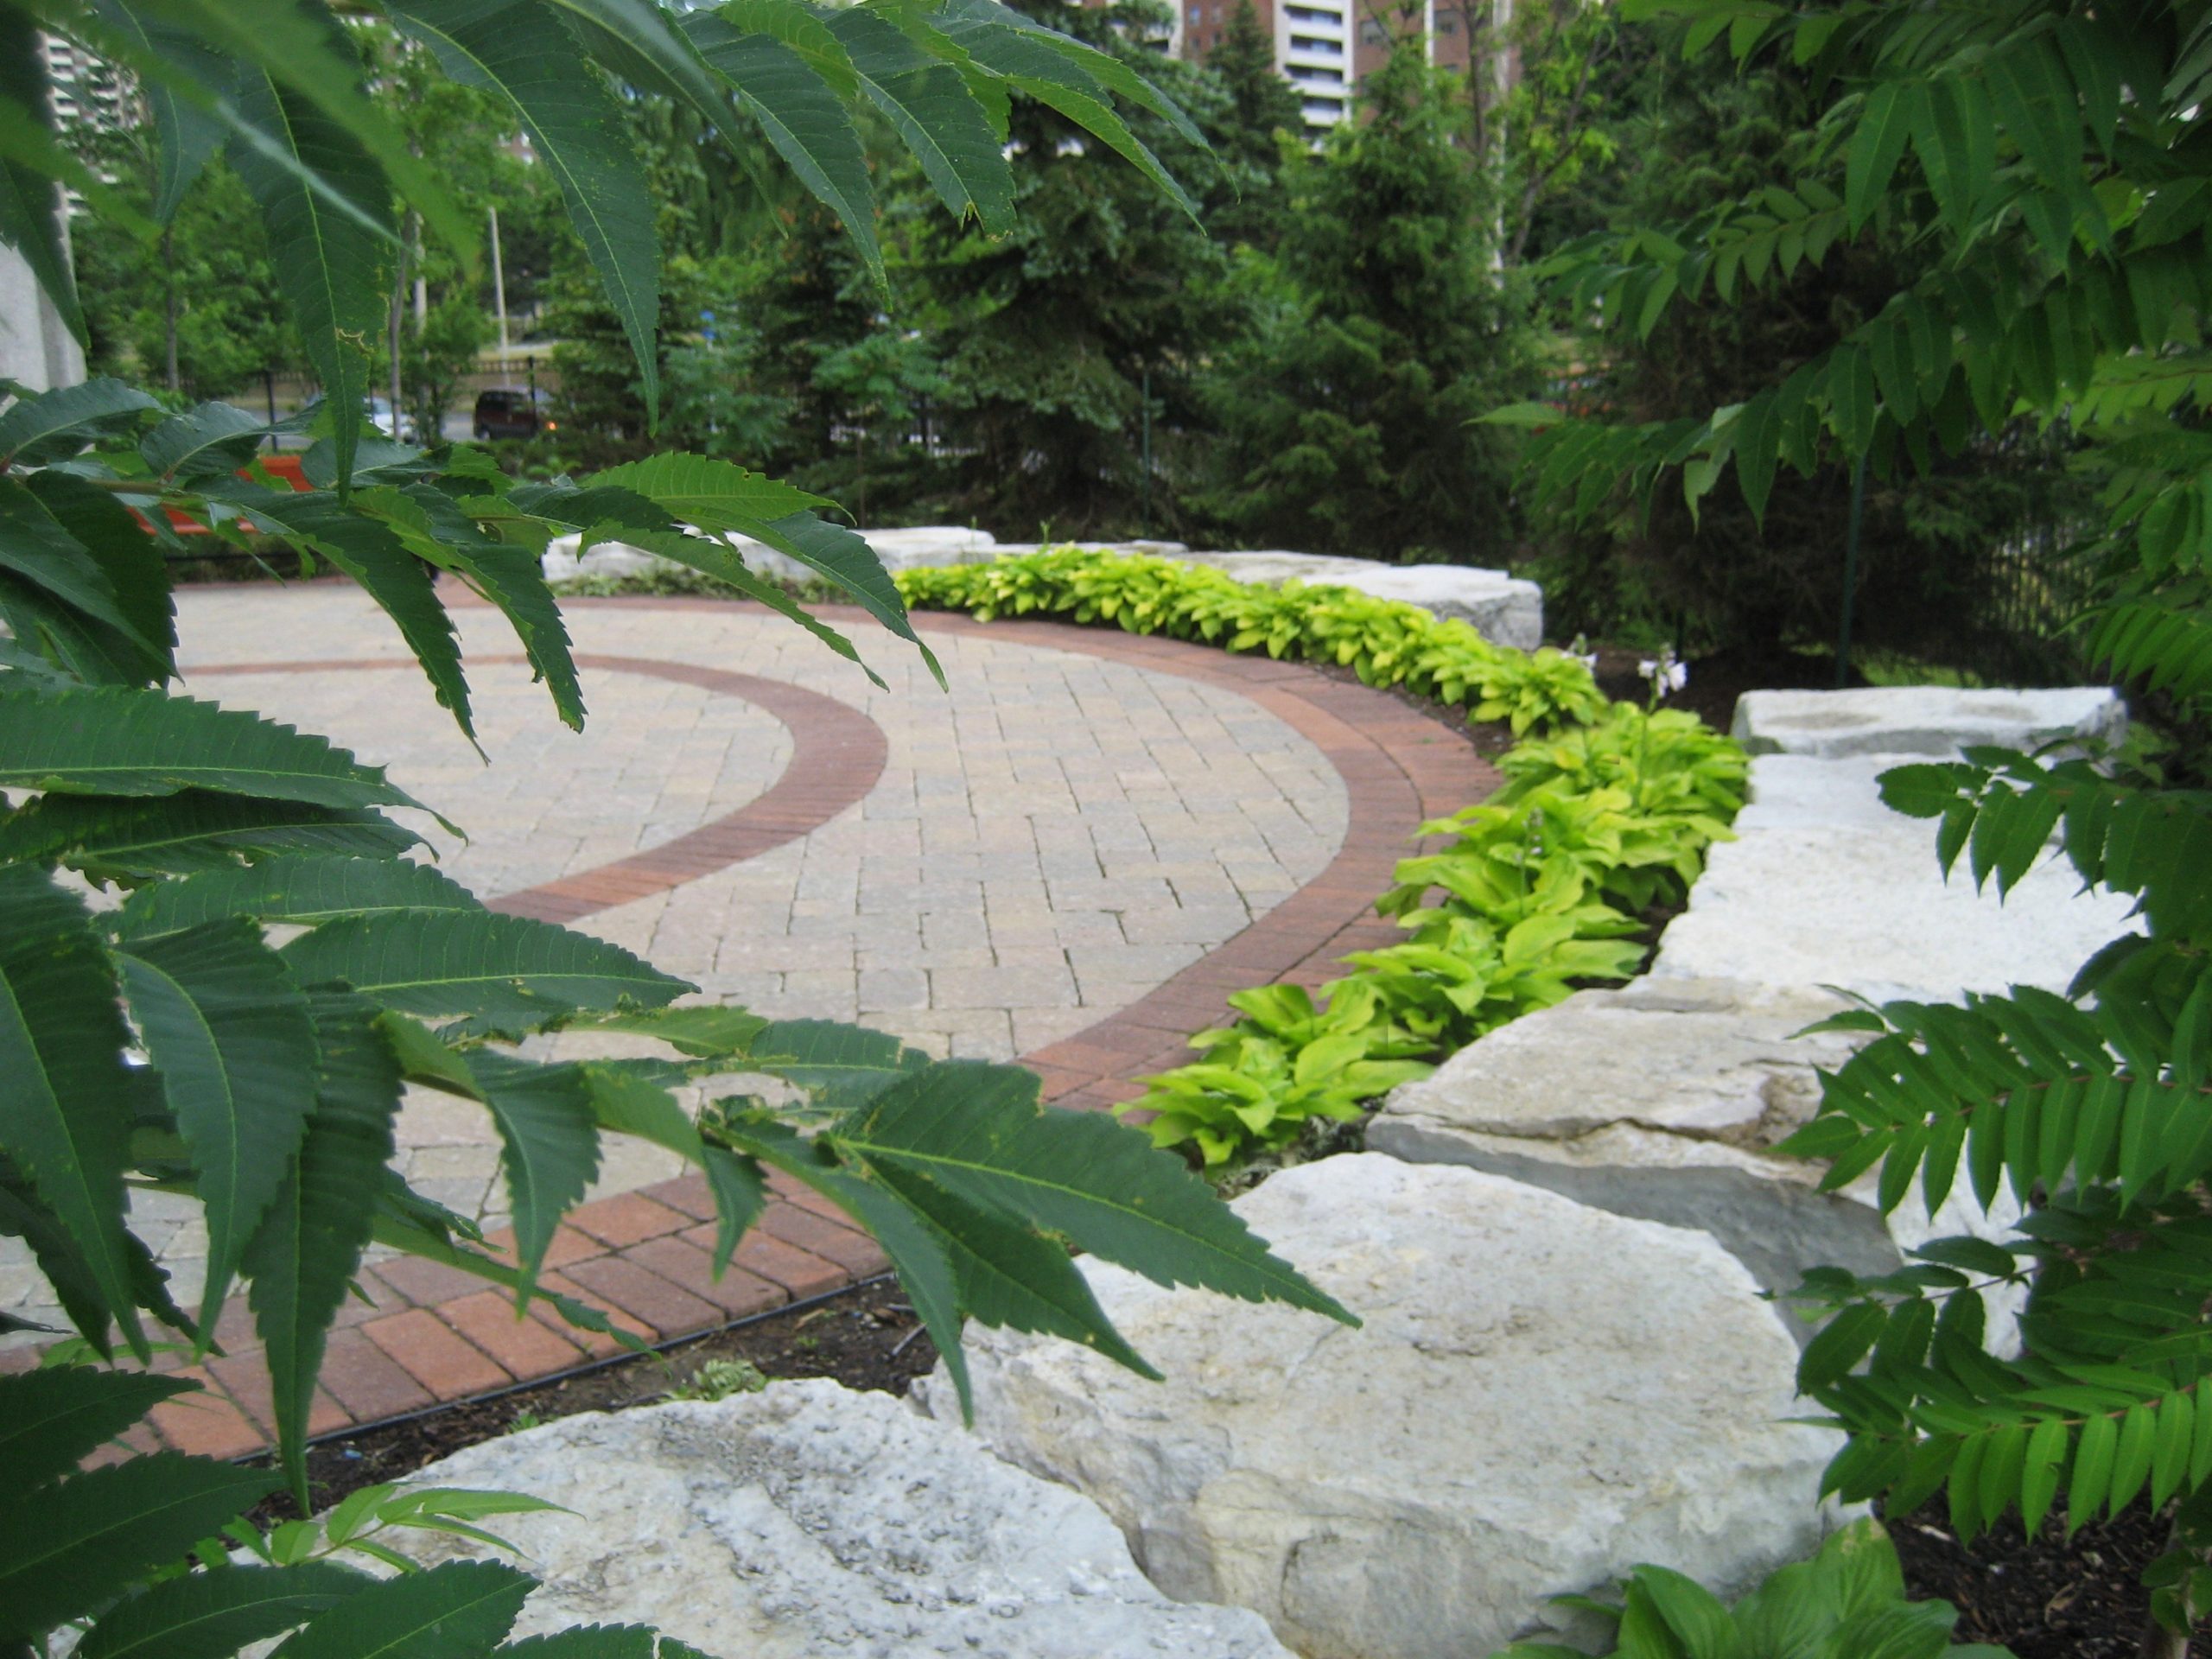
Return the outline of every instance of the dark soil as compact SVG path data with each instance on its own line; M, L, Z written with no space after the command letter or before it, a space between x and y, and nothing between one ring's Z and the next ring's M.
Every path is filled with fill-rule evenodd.
M564 1416L655 1403L686 1384L709 1360L747 1361L770 1379L830 1377L853 1388L905 1395L912 1381L933 1368L938 1353L894 1280L885 1277L807 1305L691 1338L652 1355L620 1357L587 1370L316 1442L308 1447L308 1477L318 1510L363 1486L394 1481L474 1443ZM280 1495L256 1513L266 1523L296 1515L289 1498Z
M1832 659L1791 652L1736 650L1691 660L1687 688L1668 697L1666 705L1691 712L1724 734L1731 730L1736 702L1743 692L1754 690L1831 690L1834 685ZM1643 703L1649 689L1637 669L1656 654L1649 650L1600 645L1597 648L1596 676L1601 692L1612 700ZM1864 677L1853 672L1852 684L1866 684Z
M2139 1582L2143 1570L2166 1550L2170 1523L2141 1501L2110 1522L2086 1526L2068 1543L2062 1515L2053 1514L2031 1544L2015 1515L1969 1546L1961 1546L1940 1496L1902 1520L1886 1521L1914 1598L1948 1599L1961 1611L1954 1639L2006 1646L2018 1659L2137 1659L2149 1618L2149 1596ZM2212 1655L2212 1621L2205 1622L2192 1638L2191 1653Z

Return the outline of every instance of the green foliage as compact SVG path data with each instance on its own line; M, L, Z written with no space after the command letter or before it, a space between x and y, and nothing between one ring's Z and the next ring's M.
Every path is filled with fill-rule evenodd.
M1462 620L1438 618L1422 607L1331 586L1287 582L1277 587L1238 582L1215 569L1147 556L1101 554L1070 546L976 565L900 570L893 578L906 603L918 607L965 610L985 621L1001 615L1056 617L1217 645L1232 651L1264 650L1274 658L1323 662L1352 669L1370 686L1402 687L1449 706L1467 706L1471 721L1508 721L1516 735L1551 724L1594 720L1605 706L1584 662L1548 647L1530 654L1493 645Z
M175 696L175 610L160 550L175 515L229 541L274 531L356 582L386 611L464 733L471 692L447 595L473 589L507 620L562 720L582 725L582 688L538 558L553 536L627 539L741 585L730 534L783 550L931 659L884 569L859 537L817 515L823 499L709 455L657 454L581 480L513 482L481 450L405 446L359 429L371 338L419 225L466 272L469 228L376 99L355 48L386 54L387 95L435 61L539 132L617 289L658 267L649 229L610 211L628 139L602 118L615 84L684 105L722 141L740 105L784 120L785 155L858 212L839 146L861 81L826 23L778 3L690 15L645 0L393 4L416 48L354 5L219 6L43 5L39 20L134 73L154 97L162 180L207 164L202 115L228 131L234 165L259 206L276 284L329 394L301 468L311 489L278 489L251 459L262 424L218 404L167 416L149 395L109 378L13 402L0 417L0 1230L25 1238L91 1355L150 1354L149 1319L207 1354L231 1282L241 1278L268 1365L283 1471L307 1505L303 1437L328 1328L372 1240L471 1273L597 1332L607 1319L535 1283L548 1240L597 1172L604 1134L639 1135L701 1166L718 1202L717 1271L763 1210L770 1168L812 1184L880 1238L955 1371L966 1319L1072 1337L1142 1370L1069 1264L1067 1241L1156 1277L1352 1318L1277 1259L1176 1161L1107 1119L1043 1108L1034 1076L1008 1066L933 1063L883 1035L825 1022L771 1023L732 1008L669 1006L693 988L587 934L486 911L457 886L403 859L419 838L385 815L416 802L351 753L260 715ZM10 1433L20 1391L0 1400L0 1459L32 1468L0 1524L0 1651L86 1617L212 1618L226 1643L295 1632L278 1651L303 1659L400 1651L471 1659L499 1643L531 1581L489 1562L347 1585L343 1618L326 1618L314 1530L232 1535L271 1567L250 1583L207 1541L276 1479L166 1452L54 1480L151 1396L136 1382L86 1406L31 1397L36 1441ZM1116 95L1173 124L1180 115L1134 74L982 0L901 10L922 73L957 66L911 130L926 139L957 102L1002 114L1009 86L1040 91L1111 147L1128 145ZM407 1185L392 1166L392 1122L410 1087L482 1108L496 1135L518 1241L511 1254ZM198 1306L181 1308L125 1212L134 1185L198 1198L212 1243ZM325 1543L379 1553L369 1523L427 1526L480 1540L481 1498L385 1491L341 1503ZM524 1055L524 1039L572 1027L662 1039L650 1058L550 1062ZM781 1113L731 1096L695 1119L679 1103L692 1088L736 1072L788 1084L796 1103ZM584 1633L555 1643L651 1659L650 1632ZM853 644L781 592L753 587L848 658ZM656 331L627 315L651 403ZM35 39L19 29L10 74L42 74ZM37 227L8 219L0 190L0 236L23 243Z
M1245 1017L1233 1027L1198 1034L1200 1061L1147 1079L1148 1091L1124 1109L1157 1113L1147 1126L1157 1145L1192 1147L1209 1167L1291 1145L1315 1117L1357 1122L1370 1101L1496 1027L1563 1000L1581 984L1630 977L1645 957L1637 912L1682 902L1712 841L1728 838L1727 823L1742 804L1746 767L1741 750L1685 714L1614 704L1600 724L1518 745L1500 763L1510 781L1493 799L1422 828L1455 839L1441 852L1402 861L1377 909L1408 930L1402 943L1346 957L1351 972L1323 987L1319 1007L1295 987L1241 993L1230 1001Z
M1543 467L1576 448L1579 468L1649 487L1679 466L1688 500L1708 495L1728 465L1753 512L1768 502L1778 466L1867 455L1877 473L1997 436L2018 414L2050 427L2070 418L2103 516L2092 528L2095 584L2078 637L2186 732L2207 716L2206 452L2197 375L2212 193L2202 139L2212 22L2201 6L2022 4L1970 16L1881 4L1852 19L1723 0L1642 6L1688 22L1687 49L1702 53L1725 35L1738 63L1784 59L1806 69L1820 99L1803 176L1789 189L1718 202L1688 222L1611 238L1559 266L1567 289L1633 334L1711 296L1727 304L1880 235L1916 246L1887 295L1751 397L1638 427L1570 423L1536 440ZM2069 1529L2147 1494L2154 1507L2178 1498L2179 1550L2155 1572L2157 1616L2176 1632L2204 1612L2212 1486L2212 1415L2199 1397L2212 1357L2202 1313L2212 1284L2204 1211L2212 1020L2204 861L2211 806L2201 750L2180 747L2156 770L2129 756L2026 756L1990 747L1885 775L1891 804L1936 822L1939 858L2005 892L2022 880L2053 836L2081 878L2136 898L2139 928L2097 952L2063 997L2037 990L1855 1010L1835 1022L1870 1040L1827 1084L1821 1110L1792 1148L1832 1160L1831 1185L1878 1166L1881 1202L1894 1206L1916 1184L1932 1207L1963 1180L1985 1205L2005 1187L2029 1209L2015 1243L1936 1240L1896 1274L1814 1274L1802 1294L1825 1319L1803 1356L1800 1381L1848 1437L1826 1476L1828 1489L1904 1510L1942 1489L1965 1535L2017 1508L2031 1532L2063 1507ZM1999 1284L2027 1288L2018 1353L1986 1351L1983 1294Z
M670 1391L670 1399L714 1402L763 1390L768 1384L768 1378L751 1362L740 1359L710 1359L699 1367L690 1382Z
M1832 1533L1812 1560L1783 1566L1732 1607L1677 1572L1655 1566L1637 1566L1621 1585L1618 1605L1585 1597L1559 1598L1560 1605L1603 1619L1611 1627L1611 1644L1602 1651L1616 1659L2010 1659L2008 1649L1981 1644L1953 1644L1950 1636L1958 1613L1947 1601L1909 1601L1894 1547L1878 1522L1861 1518ZM1585 1649L1517 1642L1492 1659L1571 1659Z
M1514 521L1506 434L1468 423L1484 410L1534 389L1524 299L1516 274L1493 270L1488 228L1495 220L1487 172L1457 142L1465 95L1453 77L1428 68L1417 35L1362 83L1360 118L1338 124L1317 156L1293 150L1282 170L1288 206L1277 253L1246 263L1239 289L1251 297L1257 326L1230 339L1203 391L1206 409L1221 437L1198 505L1247 544L1414 560L1424 556L1503 563Z
M245 1516L276 1484L266 1473L166 1452L79 1472L77 1466L165 1398L190 1397L198 1383L63 1365L0 1379L0 1420L35 1430L0 1440L0 1462L13 1502L0 1529L0 1641L14 1649L43 1652L49 1634L77 1625L75 1650L92 1659L220 1659L290 1633L277 1650L289 1654L367 1656L393 1650L471 1659L498 1649L535 1580L496 1561L453 1562L425 1572L393 1545L410 1533L443 1533L511 1554L513 1546L477 1523L487 1518L554 1508L528 1496L449 1488L371 1485L356 1490L319 1520L294 1520L264 1530ZM362 1554L398 1572L382 1580L338 1558ZM636 1659L653 1659L653 1634L640 1630Z

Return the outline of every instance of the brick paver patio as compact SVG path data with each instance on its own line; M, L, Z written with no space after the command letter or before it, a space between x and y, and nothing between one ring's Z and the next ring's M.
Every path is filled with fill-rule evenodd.
M765 1014L858 1020L935 1053L1026 1061L1060 1104L1096 1108L1141 1091L1134 1078L1185 1058L1185 1036L1223 1016L1229 991L1274 980L1318 983L1342 952L1393 937L1369 908L1421 821L1481 798L1497 781L1465 742L1386 695L1266 659L1065 625L919 617L951 684L940 693L915 655L857 613L831 613L890 685L887 692L797 629L754 608L686 600L569 601L592 718L581 736L562 728L496 615L457 606L487 768L435 701L390 627L355 589L322 583L185 591L180 610L189 690L271 713L347 745L470 832L465 845L423 821L447 871L499 907L572 923ZM845 1287L884 1268L874 1244L813 1194L784 1189L721 1282L709 1274L711 1203L670 1155L610 1138L600 1180L549 1258L551 1282L658 1342ZM379 1256L334 1338L315 1430L324 1433L575 1368L612 1350L550 1316L523 1321L483 1281L419 1261ZM420 1190L497 1228L503 1223L495 1142L483 1113L429 1093L409 1101L399 1124L405 1172ZM183 1448L232 1456L264 1443L268 1387L242 1304L232 1308L206 1395L161 1409L161 1437ZM202 1242L190 1205L151 1194L138 1210L141 1230L183 1284L194 1282ZM48 1289L13 1241L0 1240L0 1308L60 1325ZM33 1350L19 1337L0 1366L29 1363Z

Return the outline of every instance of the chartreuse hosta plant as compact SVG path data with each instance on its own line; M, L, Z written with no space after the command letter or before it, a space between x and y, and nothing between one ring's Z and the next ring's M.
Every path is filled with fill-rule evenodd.
M1586 664L1550 647L1529 653L1492 644L1463 620L1439 618L1423 607L1328 584L1240 582L1219 570L1168 559L1065 547L976 565L902 570L893 577L906 602L918 608L960 609L987 621L999 616L1065 616L1081 623L1108 623L1138 634L1152 633L1353 669L1369 686L1401 687L1450 706L1466 706L1471 721L1507 721L1516 736L1550 726L1595 720L1606 708Z
M1407 930L1402 943L1344 957L1348 973L1323 987L1318 1007L1303 990L1279 986L1232 996L1239 1022L1193 1037L1199 1060L1146 1080L1149 1090L1124 1109L1154 1113L1147 1128L1158 1145L1192 1147L1210 1168L1292 1145L1316 1118L1357 1122L1370 1102L1488 1031L1565 999L1580 986L1630 977L1644 960L1642 913L1656 905L1679 905L1743 801L1747 766L1741 749L1684 712L1615 703L1598 723L1522 741L1498 762L1509 782L1492 799L1421 828L1454 839L1444 850L1402 861L1376 907Z
M2014 421L2068 422L2107 511L2087 550L2100 583L2078 637L2183 733L2202 733L2212 701L2212 448L2204 431L2212 370L2203 340L2212 279L2212 10L2203 4L2014 0L1974 9L1885 3L1793 8L1758 0L1630 0L1635 10L1685 23L1687 49L1796 66L1819 98L1818 163L1803 179L1713 207L1692 223L1609 234L1555 262L1565 294L1594 302L1592 326L1649 330L1669 307L1727 302L1745 288L1778 288L1843 241L1877 232L1919 249L1903 285L1743 405L1618 429L1545 416L1532 461L1542 491L1591 514L1674 479L1694 502L1730 467L1756 509L1778 467L1867 462L1877 474L2001 435ZM1885 1205L1917 1185L1932 1208L1962 1182L1985 1203L2004 1189L2029 1207L2018 1244L1936 1243L1904 1273L1870 1281L1827 1274L1809 1288L1829 1317L1805 1355L1802 1381L1849 1435L1827 1484L1900 1511L1942 1490L1967 1534L2018 1508L2031 1532L2056 1510L2073 1527L2139 1500L2179 1504L2178 1552L2157 1570L2155 1610L2171 1633L2212 1605L2203 1548L2212 1534L2212 1225L2205 1205L2212 1143L2212 800L2201 740L2156 774L2113 762L1973 749L1954 763L1893 771L1883 785L1891 804L1936 822L1940 856L2009 890L2056 836L2075 874L2139 900L2139 929L2094 956L2063 996L2031 989L1849 1015L1873 1040L1835 1077L1796 1149L1833 1160L1835 1185L1878 1166ZM1986 1351L1983 1292L2024 1281L2031 1291L2017 1354Z
M65 179L99 211L106 194L52 142L35 25L73 38L134 76L159 135L162 215L221 144L260 201L295 321L330 394L302 493L274 488L250 461L261 423L218 404L174 415L111 380L15 400L0 418L0 1230L24 1239L90 1347L148 1355L158 1326L205 1353L225 1298L243 1292L266 1351L284 1471L307 1502L302 1440L327 1330L372 1239L421 1253L532 1297L552 1231L594 1177L604 1135L642 1135L695 1161L716 1192L725 1263L779 1170L829 1196L882 1242L965 1396L964 1319L1066 1335L1142 1370L1069 1262L1071 1244L1168 1281L1351 1317L1266 1250L1199 1182L1110 1120L1042 1109L1034 1077L1010 1066L936 1062L857 1028L678 1003L693 988L606 943L489 910L410 855L410 797L378 769L275 719L175 694L174 614L159 544L172 512L221 534L276 533L353 578L389 613L454 719L470 729L469 687L437 577L478 592L505 613L563 719L583 718L575 662L537 557L550 536L618 537L747 585L723 536L737 531L798 557L911 642L904 606L861 540L817 515L818 500L725 463L669 454L586 479L514 484L468 449L404 449L358 432L361 389L404 200L439 234L453 216L361 81L353 30L394 29L459 78L504 96L561 185L651 378L655 257L645 177L621 138L620 100L644 94L689 103L738 143L754 126L842 211L874 260L853 110L877 110L956 209L1003 224L1011 192L999 145L1009 91L1044 98L1155 173L1112 109L1115 94L1160 109L1159 95L1108 59L978 0L816 10L785 0L683 10L640 0L429 0L325 6L312 0L58 0L0 6L0 235L24 252L67 316L76 315L48 206ZM0 1537L0 1655L104 1607L128 1573L168 1560L261 1491L248 1476L218 1503L166 1453L56 1484L31 1509L14 1480ZM509 1254L410 1188L391 1166L393 1116L410 1085L474 1103L499 1141L516 1242ZM208 1229L205 1275L172 1286L130 1224L128 1194L146 1188L197 1196ZM518 1039L570 1029L658 1039L659 1058L557 1063L524 1058ZM79 1424L60 1464L130 1421L83 1371L59 1374L55 1421ZM748 1096L685 1110L690 1090L736 1071L794 1085L812 1134ZM362 1615L288 1644L302 1659L371 1652L398 1626ZM505 1624L451 1604L440 1617L454 1655L490 1646ZM219 1598L240 1587L219 1570L170 1595ZM760 594L842 650L851 645L764 589Z
M1657 1566L1637 1567L1622 1583L1618 1601L1570 1595L1557 1601L1607 1626L1611 1643L1599 1651L1612 1659L2012 1659L2009 1649L1981 1643L1953 1643L1957 1610L1942 1600L1910 1601L1895 1548L1878 1522L1861 1518L1832 1533L1814 1558L1779 1568L1732 1605L1679 1573ZM1525 1641L1499 1651L1491 1659L1589 1659L1586 1648Z

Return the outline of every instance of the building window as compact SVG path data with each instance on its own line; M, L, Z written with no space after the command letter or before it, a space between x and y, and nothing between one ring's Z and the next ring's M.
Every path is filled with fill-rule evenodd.
M1188 22L1195 27L1203 21L1203 9L1200 5L1193 4L1188 7Z
M1341 42L1315 36L1294 35L1290 37L1289 44L1292 50L1332 56L1342 56L1343 47Z
M1328 85L1341 86L1344 79L1341 71L1332 68L1302 66L1293 66L1288 72L1293 79L1306 85Z
M1294 23L1342 29L1344 17L1341 13L1299 5L1290 5L1285 8L1287 17Z
M1370 47L1382 47L1389 44L1390 37L1383 24L1376 19L1370 18L1363 21L1360 32L1361 44Z
M1461 15L1458 10L1440 9L1436 13L1435 29L1438 35L1455 35L1460 30Z

